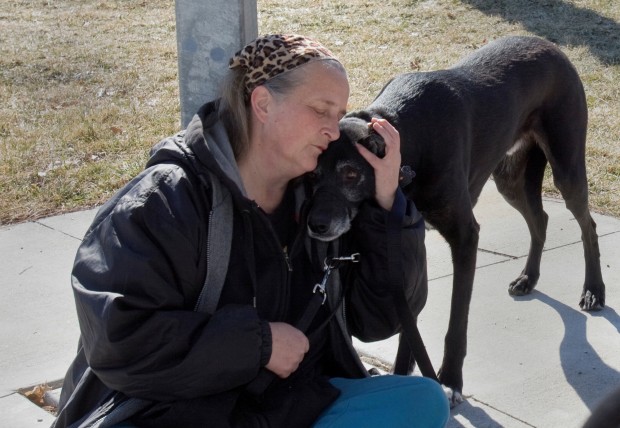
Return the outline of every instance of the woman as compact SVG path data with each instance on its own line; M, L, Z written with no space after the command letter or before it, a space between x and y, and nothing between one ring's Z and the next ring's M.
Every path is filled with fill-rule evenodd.
M202 107L181 137L166 139L155 147L146 169L100 209L76 256L72 279L81 331L79 352L65 379L56 426L111 426L121 418L137 426L211 427L396 426L445 426L449 405L439 385L423 377L369 376L351 345L351 333L363 340L381 340L399 332L400 327L381 268L386 265L386 227L397 217L401 225L402 266L411 308L419 313L426 299L423 220L398 189L400 156L398 132L385 120L373 120L372 126L386 141L386 155L380 159L360 146L359 151L376 170L376 200L363 206L351 231L329 246L308 239L303 222L306 173L314 171L319 156L339 135L338 122L345 112L350 90L344 68L329 50L306 37L293 35L268 35L251 42L231 59L229 79L224 83L221 98ZM208 245L212 206L211 192L223 187L232 200L232 235L225 279L213 313L194 312L208 272L221 265L208 265ZM312 288L323 278L323 256L349 255L360 252L360 263L343 265L328 288L328 303L320 307L304 331L295 327L312 297Z

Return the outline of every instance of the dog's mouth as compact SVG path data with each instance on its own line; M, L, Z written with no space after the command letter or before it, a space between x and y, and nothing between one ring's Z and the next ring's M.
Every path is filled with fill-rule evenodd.
M350 222L349 224L343 225L335 229L328 232L315 232L312 227L308 226L308 234L311 238L319 240L325 242L329 242L334 240L338 238L350 230Z
M325 242L329 242L334 240L338 238L342 235L350 230L350 224L332 231L323 233L321 232L314 232L310 226L308 226L308 234L311 238L319 240Z

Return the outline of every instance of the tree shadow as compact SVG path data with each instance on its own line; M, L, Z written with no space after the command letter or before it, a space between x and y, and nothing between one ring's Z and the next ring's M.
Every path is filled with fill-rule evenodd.
M532 0L521 1L505 0L461 0L486 14L492 16L498 16L509 22L518 21L529 31L560 45L569 46L577 45L585 46L602 62L607 65L620 64L620 24L614 20L606 17L590 9L575 6L561 0L546 0L542 1Z
M515 299L520 300L538 300L552 308L560 315L564 325L564 334L559 349L561 365L567 381L588 408L592 411L604 396L617 388L620 384L620 372L606 364L588 341L586 328L589 317L603 317L620 333L620 317L614 309L608 306L598 312L585 313L556 300L542 292L535 289L532 294ZM617 336L609 339L618 340Z

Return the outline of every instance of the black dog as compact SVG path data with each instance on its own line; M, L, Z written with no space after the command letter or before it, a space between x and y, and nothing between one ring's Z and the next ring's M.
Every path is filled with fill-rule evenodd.
M462 369L465 356L468 315L474 277L479 228L472 210L486 181L492 175L500 193L526 220L531 236L531 245L525 268L509 286L509 294L517 296L530 293L537 283L548 217L543 210L541 192L545 165L549 162L556 185L581 229L585 256L586 276L579 305L584 310L598 310L604 306L605 288L601 274L596 226L589 212L585 156L587 109L584 91L578 74L565 55L552 43L535 37L508 37L486 45L448 70L399 75L390 81L366 109L347 114L340 124L340 137L322 154L316 172L315 199L320 201L322 192L339 192L339 202L332 201L329 206L312 202L308 218L309 233L317 239L331 240L348 230L359 204L374 193L373 171L356 150L353 143L358 142L380 155L384 144L378 134L369 132L368 123L372 117L385 118L399 130L403 165L409 165L416 173L416 178L402 189L413 200L428 222L437 229L450 245L454 271L450 320L439 378L441 383L457 392L452 400L459 400L463 385ZM402 336L394 368L395 373L409 373L413 368Z

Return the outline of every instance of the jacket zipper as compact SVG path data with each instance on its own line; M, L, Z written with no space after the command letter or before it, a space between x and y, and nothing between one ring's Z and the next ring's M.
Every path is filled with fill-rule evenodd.
M286 245L283 249L283 253L285 261L287 265L288 271L289 273L293 271L293 270L288 252L288 248Z
M291 279L292 276L291 273L293 269L288 252L287 247L282 249L282 251L284 264L287 266L283 273L284 275L284 284L286 284L287 295L285 301L288 302L290 296L289 295ZM262 217L268 228L273 238L275 243L280 247L279 239L271 223L265 214L261 210L259 205L254 201L252 201L252 207L255 213ZM256 289L254 295L253 300L253 304L256 309L257 305L257 291ZM288 311L288 307L287 307L285 312Z
M206 289L206 288L203 281L203 285L199 294L198 298L194 307L194 311L196 311L200 306L204 297L204 296ZM207 236L207 240L206 245L207 246L206 253L205 262L206 260L207 269L209 269L208 262L211 249L210 250L209 244L209 240ZM208 224L211 224L212 219L213 215L213 211L212 209L209 213L208 220ZM207 234L208 236L208 231Z

